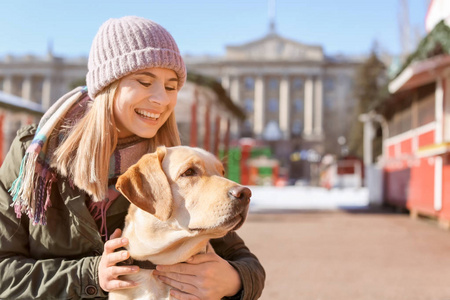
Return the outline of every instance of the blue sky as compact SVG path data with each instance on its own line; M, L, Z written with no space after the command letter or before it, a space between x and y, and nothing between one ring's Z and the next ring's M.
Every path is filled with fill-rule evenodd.
M204 54L219 55L224 54L226 45L236 45L260 38L267 34L269 25L268 0L170 0L125 0L80 0L76 1L48 0L0 0L0 57L6 54L21 55L28 54L45 55L50 40L53 45L53 50L56 55L75 57L88 54L91 42L99 26L109 18L127 15L136 15L151 19L159 23L169 30L175 38L183 54ZM276 0L276 20L278 34L305 44L322 45L326 54L338 54L357 55L369 52L375 39L382 49L392 54L399 54L401 50L398 19L400 11L400 0ZM423 37L425 30L424 24L428 0L409 0L409 16L412 30Z

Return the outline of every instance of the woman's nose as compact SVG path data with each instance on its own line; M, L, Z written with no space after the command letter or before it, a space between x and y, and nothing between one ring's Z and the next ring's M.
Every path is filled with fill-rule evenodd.
M170 101L166 90L164 86L155 85L152 87L154 87L151 91L151 93L149 97L149 101L152 103L154 103L160 105L167 105Z

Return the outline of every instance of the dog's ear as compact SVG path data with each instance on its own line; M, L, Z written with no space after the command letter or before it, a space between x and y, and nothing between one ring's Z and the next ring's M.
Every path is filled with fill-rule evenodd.
M168 180L162 168L162 161L167 152L166 147L158 147L154 153L144 155L136 164L132 166L122 175L118 179L116 185L116 189L122 193L129 201L138 207L152 214L159 219L164 221L168 219L172 212L172 194Z

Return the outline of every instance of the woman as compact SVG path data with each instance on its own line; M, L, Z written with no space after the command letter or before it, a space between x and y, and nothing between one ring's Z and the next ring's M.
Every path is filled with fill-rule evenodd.
M129 202L114 189L116 178L144 154L153 151L157 145L175 146L181 144L173 112L178 94L186 79L185 66L177 46L171 35L161 26L149 20L137 17L124 17L109 20L102 25L93 41L89 57L87 80L87 88L77 88L59 99L44 116L38 126L29 126L20 130L0 170L0 272L2 276L0 283L0 299L59 299L104 298L110 290L135 287L135 283L122 280L120 276L140 271L136 266L116 266L129 257L128 251L118 250L129 242L120 236ZM169 266L157 266L161 281L173 287L171 294L178 299L219 299L223 297L234 299L255 299L260 296L265 280L264 270L255 257L234 232L221 239L210 241L215 252L194 256L188 263Z

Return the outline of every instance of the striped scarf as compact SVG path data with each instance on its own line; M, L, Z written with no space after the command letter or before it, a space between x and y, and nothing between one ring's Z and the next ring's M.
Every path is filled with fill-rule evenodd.
M9 191L13 199L12 205L18 218L26 213L34 225L40 224L45 226L46 220L45 212L51 204L50 198L52 183L56 181L57 170L50 166L52 155L69 130L75 125L86 112L90 100L86 87L78 87L60 98L44 115L40 121L34 137L22 160L18 176ZM139 159L144 154L149 152L149 140L137 137L133 137L125 140L119 140L117 147L110 159L109 178L116 178ZM108 195L117 197L118 192L114 192L114 186L109 186ZM95 213L90 209L95 219ZM105 203L110 199L104 199Z

